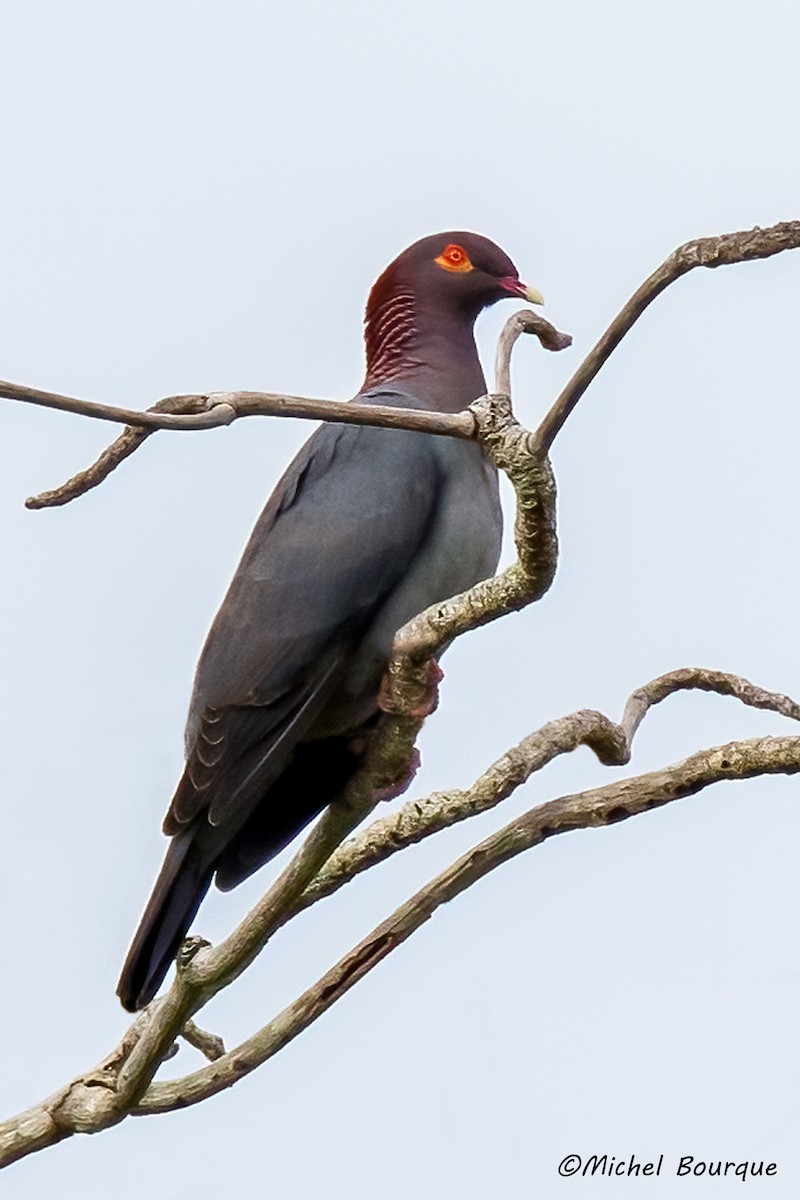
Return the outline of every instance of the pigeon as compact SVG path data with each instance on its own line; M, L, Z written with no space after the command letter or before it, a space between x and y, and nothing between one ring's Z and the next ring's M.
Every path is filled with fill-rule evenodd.
M210 631L197 668L186 733L186 765L163 825L172 842L123 967L117 991L124 1008L135 1012L154 998L213 880L222 891L233 888L279 852L344 791L360 765L379 716L381 685L396 631L414 615L495 573L503 530L496 471L477 442L401 430L323 423L292 461L265 506ZM541 294L522 283L510 258L491 240L470 232L447 232L418 240L390 264L371 289L365 313L366 378L353 403L457 413L487 391L472 331L478 312L506 296L542 304Z

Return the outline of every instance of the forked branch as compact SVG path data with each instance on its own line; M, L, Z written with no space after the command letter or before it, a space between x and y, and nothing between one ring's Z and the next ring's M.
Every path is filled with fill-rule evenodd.
M31 509L62 505L97 486L157 429L214 429L246 415L286 416L426 431L436 435L472 438L481 436L475 423L465 414L441 414L337 402L261 392L225 392L166 397L144 412L100 404L0 380L0 397L12 399L127 425L122 435L90 466L59 487L28 498L26 505ZM714 267L765 258L800 246L800 221L788 221L770 227L693 240L676 249L636 291L571 378L534 434L536 450L546 456L560 429L595 376L648 305L670 284L697 266ZM539 315L527 310L510 318L499 341L496 372L498 393L510 394L508 363L511 346L521 331L535 334L545 349L562 350L572 341Z
M470 850L413 896L301 996L244 1043L224 1054L216 1040L190 1026L187 1036L214 1061L185 1077L165 1082L149 1082L194 1010L227 979L226 954L252 938L252 925L260 920L256 909L216 951L204 951L181 965L170 992L137 1018L121 1043L103 1062L37 1106L0 1126L0 1167L77 1132L96 1132L129 1116L165 1112L199 1102L228 1087L266 1061L297 1036L446 903L506 861L559 833L610 824L696 793L717 782L774 773L800 773L800 736L752 739L706 750L667 768L540 804ZM405 807L393 817L376 822L336 853L316 878L282 913L283 922L335 891L354 876L409 845L499 803L556 756L588 744L605 764L627 762L633 736L647 710L676 691L693 688L734 696L746 704L800 720L800 706L786 696L765 691L738 677L694 668L660 677L631 695L619 725L598 712L583 711L550 723L507 752L469 790L438 794ZM307 842L294 861L300 864L307 853ZM269 894L278 900L280 880Z
M800 720L800 708L787 697L767 692L737 677L696 669L664 675L632 695L619 725L598 712L583 711L550 723L502 756L469 789L438 794L409 805L344 841L376 803L376 792L404 774L420 724L421 699L431 685L427 662L457 635L535 600L548 589L556 567L555 487L546 452L585 388L642 311L661 290L692 267L744 261L800 246L800 222L690 243L676 251L640 288L567 385L535 435L520 427L509 403L509 354L519 332L534 332L548 349L562 348L567 338L534 314L518 314L507 324L497 354L498 395L483 397L464 414L428 414L252 393L167 398L146 415L0 384L0 395L133 424L92 468L34 504L61 504L97 484L156 428L199 428L228 423L237 417L262 412L419 429L440 435L479 438L496 465L510 476L517 495L516 562L499 576L420 614L397 634L386 685L386 712L371 743L364 770L354 779L343 802L330 807L282 875L236 931L215 949L196 938L184 943L172 988L134 1021L121 1043L96 1069L73 1081L43 1103L0 1126L0 1166L78 1132L94 1132L134 1115L184 1107L232 1084L296 1036L445 903L505 860L559 832L610 823L696 792L720 780L800 771L800 737L762 738L705 751L664 770L558 799L533 809L462 857L398 910L299 999L245 1043L226 1054L216 1039L196 1029L191 1019L209 998L239 975L280 926L369 867L448 826L497 805L555 757L586 743L607 766L627 764L635 731L648 709L679 689L697 688L734 696L745 703ZM181 1032L214 1062L171 1084L152 1081Z

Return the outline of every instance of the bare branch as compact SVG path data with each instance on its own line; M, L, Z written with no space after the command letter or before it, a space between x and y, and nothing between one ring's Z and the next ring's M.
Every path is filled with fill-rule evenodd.
M536 444L545 452L549 451L556 436L583 394L611 354L651 302L668 286L683 275L698 266L713 268L772 256L787 250L800 247L800 221L781 222L764 230L756 227L752 230L693 240L677 248L642 284L615 318L567 384L536 431Z
M773 711L794 720L800 720L800 705L785 694L767 691L738 676L704 668L687 668L669 673L655 679L633 693L626 703L621 725L629 745L648 709L661 702L669 696L681 690L702 690L736 698L749 707Z
M302 909L308 888L345 837L375 805L377 794L404 770L423 719L410 713L428 679L413 657L399 656L394 681L398 712L384 716L363 769L349 787L345 804L331 806L285 871L239 927L219 947L205 949L180 966L176 982L119 1073L118 1090L129 1101L135 1100L156 1071L175 1035L192 1013L246 969L276 931ZM635 701L641 714L629 734L599 713L583 712L547 726L491 767L462 801L462 815L456 815L457 803L450 806L447 820L437 808L422 809L418 816L427 834L497 804L556 754L566 752L582 742L591 745L602 762L622 765L630 758L630 739L646 709L676 690L694 686L738 696L744 701L800 717L800 709L784 696L775 696L732 676L694 669L659 678L635 693L626 707L626 714ZM347 881L340 876L334 885L309 898L308 904ZM373 841L374 862L389 854L377 854Z
M203 394L167 397L146 412L118 409L45 393L38 393L63 402L52 406L89 416L129 424L122 435L104 451L96 462L57 488L31 497L26 502L26 508L37 509L65 504L99 484L151 434L160 429L195 430L228 425L240 417L262 415L316 419L341 423L416 430L438 435L469 439L475 436L475 425L468 413L433 413L375 405L370 406L349 402L318 400L267 393L240 392ZM0 396L27 400L30 390L2 382Z
M98 486L156 430L151 428L129 426L125 428L120 436L103 451L97 460L86 469L78 473L56 489L45 491L26 499L25 507L32 510L63 505ZM153 406L152 412L188 412L187 396L166 397ZM198 396L198 401L206 399Z
M212 1057L220 1048L190 1020L208 999L242 972L277 928L306 906L393 851L500 801L556 755L587 743L603 763L617 766L629 761L631 741L647 709L674 691L692 687L716 691L797 719L800 708L786 696L775 696L731 675L697 670L680 671L651 682L631 696L620 725L591 710L549 724L502 757L466 792L446 793L403 808L397 818L376 824L336 852L342 841L375 805L380 789L395 784L406 771L431 688L430 662L453 637L542 596L551 583L556 565L555 486L545 451L583 390L641 311L667 284L693 266L742 261L800 245L800 221L768 230L691 243L681 249L642 287L570 382L535 437L516 423L507 396L486 396L456 416L427 414L390 409L387 423L380 408L251 393L172 397L156 406L157 420L103 406L102 419L135 421L140 429L126 432L95 466L46 501L57 504L97 483L156 427L208 427L259 412L422 429L448 436L477 437L497 466L509 475L517 493L516 562L499 576L418 616L397 634L385 690L386 710L370 743L364 770L354 779L343 802L331 806L283 874L235 932L215 949L196 937L183 944L172 988L137 1018L118 1047L98 1067L0 1128L0 1166L75 1133L102 1130L132 1113L154 1112L193 1103L235 1082L299 1033L444 903L504 861L558 832L606 824L695 792L718 780L800 770L800 738L765 738L705 751L670 768L543 804L482 843L431 882L260 1033L200 1071L172 1083L151 1082L182 1030ZM508 384L508 357L517 334L526 328L555 343L564 337L545 323L518 316L498 359L499 380ZM52 395L0 384L0 393L49 405ZM69 397L56 397L53 406L80 412Z
M188 1015L243 968L229 957L242 948L248 961L253 955L253 923L260 923L259 940L264 932L264 917L273 928L304 906L297 894L328 850L332 826L355 825L358 814L339 805L331 809L289 868L235 934L213 952L199 938L184 953L173 988L136 1019L117 1048L98 1067L0 1127L0 1165L4 1165L77 1132L96 1132L132 1115L158 1112L191 1104L224 1089L265 1061L305 1028L445 903L504 861L559 832L607 824L694 793L720 780L800 771L800 738L758 738L705 751L666 769L542 804L481 843L421 890L293 1004L250 1039L201 1070L176 1081L152 1083L152 1076L180 1031L212 1057L220 1048L209 1035L196 1033ZM627 731L596 712L582 712L546 726L495 763L468 794L451 793L464 810L484 811L489 793L496 803L557 754L586 742L604 762L627 761L631 739L646 709L677 690L695 687L737 696L743 702L800 719L800 707L787 697L770 693L733 676L693 668L661 677L635 692L625 707ZM344 874L334 861L326 881L308 890L308 903L345 882ZM419 815L429 834L444 825L422 806ZM392 744L379 746L375 753L387 767L392 766ZM357 855L348 860L350 877L358 870ZM369 847L371 830L359 842Z
M181 1035L186 1042L196 1048L211 1062L216 1061L226 1053L223 1038L202 1029L193 1021L188 1020L182 1031Z
M511 395L510 372L510 360L513 347L521 333L535 334L539 339L543 348L552 351L560 351L572 345L572 337L559 331L539 314L530 309L522 309L511 316L506 322L498 340L495 361L495 392L504 395Z
M438 435L473 438L477 430L464 414L435 414L371 406L368 413L349 402L319 401L306 398L259 392L211 393L166 398L144 413L113 407L0 381L0 397L24 401L149 430L214 428L243 416L260 415L288 416L421 430ZM535 433L535 446L545 453L590 383L647 306L672 282L697 266L714 267L763 258L800 246L800 221L791 221L770 227L691 241L678 248L634 293L564 388ZM29 498L25 504L31 509L61 505L97 485L142 443L146 435L128 429L95 463L60 487ZM496 370L498 393L510 394L509 355L520 332L536 333L545 349L561 350L572 342L535 312L523 310L509 319L498 344Z
M109 422L140 427L152 430L163 429L184 429L193 430L229 424L237 415L233 407L227 403L227 394L174 396L166 398L147 411L132 410L98 403L0 380L0 397L19 401Z
M506 861L562 832L608 825L688 796L722 780L740 780L771 773L792 774L800 772L800 737L752 739L706 750L668 768L587 791L563 797L538 806L480 843L413 896L292 1004L255 1034L215 1063L180 1079L152 1084L133 1111L135 1116L186 1108L226 1089L270 1058L306 1028L433 915L436 910Z
M630 761L633 739L646 711L679 690L702 690L736 698L748 706L772 711L800 722L800 705L783 694L765 691L741 677L702 668L686 668L656 678L634 692L627 700L620 725L596 710L583 710L547 723L497 759L468 789L454 789L407 802L396 812L371 822L366 829L340 846L304 892L297 907L304 909L324 897L329 896L362 872L443 829L495 807L556 758L586 744L604 765L623 766Z
M129 427L92 465L59 487L28 498L26 508L37 509L62 505L97 486L123 461L139 447L149 434L158 430L198 430L228 425L240 417L269 415L426 432L435 435L470 439L476 436L475 422L467 412L441 413L379 405L362 405L355 401L340 402L261 392L227 392L179 395L165 398L146 411L128 410L0 380L0 397L34 404L97 419L124 424ZM519 328L537 335L545 349L562 350L572 342L569 336L558 331L542 317L532 312ZM508 345L508 355L518 332ZM511 319L518 322L523 314Z

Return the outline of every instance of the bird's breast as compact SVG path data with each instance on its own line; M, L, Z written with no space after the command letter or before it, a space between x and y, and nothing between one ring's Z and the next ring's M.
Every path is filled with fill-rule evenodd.
M348 657L336 701L336 721L351 729L362 725L375 711L376 697L397 630L424 609L464 591L494 573L501 553L502 523L497 474L477 444L445 438L436 440L442 481L423 544L398 583L379 608L369 628Z

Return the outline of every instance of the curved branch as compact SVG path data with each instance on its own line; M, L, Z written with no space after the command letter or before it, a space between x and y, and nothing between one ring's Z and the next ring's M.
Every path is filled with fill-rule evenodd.
M225 392L181 395L166 398L146 411L131 410L51 393L0 380L0 397L17 400L110 422L155 430L178 430L193 431L227 425L241 417L260 415L293 417L416 430L470 439L475 428L459 414L433 413L376 405L362 408L352 403L259 392Z
M10 399L129 426L120 437L105 450L97 461L59 487L28 498L26 508L37 509L62 505L97 486L152 433L158 430L198 430L225 426L242 417L268 415L425 432L434 435L471 439L476 436L475 422L467 412L443 413L378 405L363 405L355 401L329 401L279 394L246 391L180 395L164 398L145 412L97 403L0 380L0 398ZM538 314L530 313L530 319L523 323L508 345L506 358L521 329L538 336L543 346L550 350L563 349L571 343L570 335L562 334ZM518 321L521 314L517 314L510 321Z
M495 807L556 758L586 744L604 765L623 766L630 761L633 739L648 710L681 690L700 690L733 697L749 707L772 711L800 722L800 705L784 694L767 691L738 676L702 668L686 668L660 676L635 691L626 702L621 722L617 724L596 710L583 710L550 722L504 753L468 789L453 789L407 802L396 812L371 822L365 830L347 841L337 849L300 898L298 907L303 909L332 894L362 872L434 834Z
M572 336L557 330L539 314L530 309L522 309L511 316L506 322L498 340L495 361L495 393L511 395L510 372L510 361L512 349L518 338L523 333L537 335L543 348L550 351L558 351L568 348L572 343Z
M254 932L263 933L264 914L276 927L362 870L358 855L371 854L373 864L398 847L390 822L377 822L353 843L302 894L297 891L315 863L323 857L341 828L357 820L357 808L333 807L259 906L227 941L211 951L201 939L192 939L183 952L176 981L168 994L137 1017L120 1045L101 1064L46 1100L0 1126L0 1167L77 1132L96 1132L133 1115L164 1111L196 1102L227 1087L265 1061L296 1036L445 903L505 860L557 833L611 823L690 794L721 780L800 771L800 737L755 739L705 751L669 768L542 804L486 840L439 875L285 1011L236 1049L220 1055L221 1043L195 1029L190 1015L242 968L238 965L212 980L213 970L232 968L229 958L242 943L250 954ZM646 710L676 691L692 687L736 696L743 702L800 720L800 706L784 695L767 692L733 675L688 668L653 680L630 697L620 726L597 712L584 711L549 724L506 754L466 793L448 793L400 810L406 845L416 840L409 825L410 810L418 808L424 836L499 802L556 755L588 743L604 764L628 761L631 740ZM151 1077L188 1021L187 1037L215 1059L208 1067L170 1083L153 1083ZM448 819L442 822L435 810L452 797ZM386 745L375 750L385 767L393 765ZM375 803L362 778L364 806Z
M623 338L653 300L668 286L683 275L699 266L711 268L769 257L787 250L800 248L800 220L779 223L766 229L760 228L690 241L677 248L642 284L615 318L561 392L537 430L535 436L537 445L545 452L549 451L555 438L583 394Z
M138 449L140 445L157 430L153 428L128 426L100 455L89 467L73 476L57 488L26 498L25 507L31 510L61 506L100 485L117 466ZM189 411L186 404L187 397L176 396L163 399L153 406L151 412L180 412Z
M420 431L436 435L469 439L475 437L475 425L468 413L436 413L378 405L360 405L356 403L313 399L260 392L214 393L167 397L145 412L111 407L0 382L0 397L23 400L103 420L124 423L129 427L90 466L58 487L28 498L25 503L30 510L63 505L99 485L153 433L162 430L193 431L224 426L241 417L266 415Z
M516 496L515 528L516 561L499 574L450 599L428 608L401 628L396 635L387 674L392 686L396 710L408 713L418 710L429 686L428 662L456 637L543 597L553 581L557 564L558 548L556 525L556 484L549 461L535 445L532 436L514 417L508 395L490 395L476 401L469 407L478 427L478 438L492 462L511 480Z
M32 509L64 504L96 486L143 442L147 434L136 430L212 428L228 424L239 417L253 415L288 416L422 430L444 436L475 437L475 427L461 414L433 414L371 406L369 418L349 402L324 401L260 392L212 393L166 398L145 413L113 407L0 381L0 396L132 426L89 467L60 487L29 498L25 505ZM767 228L693 240L676 249L631 297L564 388L535 433L534 444L545 455L576 404L608 358L650 303L670 284L696 266L715 267L763 258L800 246L800 221L789 221ZM524 310L509 319L498 344L496 368L497 392L509 394L509 354L520 332L536 333L545 349L561 350L571 343L569 336L558 331L538 314Z
M365 770L355 779L344 803L331 806L271 891L232 936L214 950L197 938L184 943L173 988L135 1021L118 1048L100 1065L25 1114L0 1126L0 1166L73 1133L101 1130L130 1114L181 1106L226 1087L295 1036L444 903L504 860L556 833L617 820L696 791L720 779L800 770L800 738L761 739L706 751L670 768L542 805L475 848L414 897L283 1014L236 1050L174 1085L152 1083L153 1074L170 1053L173 1040L209 997L239 974L277 928L303 907L332 852L376 803L376 788L401 774L422 719L420 702L431 689L426 663L456 635L534 600L549 588L556 565L555 488L545 451L585 387L644 307L666 284L694 266L741 261L800 245L800 222L686 245L672 257L684 255L669 278L656 274L643 286L573 378L535 436L518 426L506 396L484 397L463 414L463 431L427 430L454 436L477 436L494 462L510 476L517 492L517 562L503 574L414 618L397 636L386 691L389 707L371 744ZM585 741L605 764L627 762L632 737L647 708L680 687L704 687L797 717L796 704L715 672L678 672L651 683L631 697L619 727L598 713L584 712L546 727L550 743L523 743L478 780L480 804L496 790L495 803L556 754ZM174 397L157 406L163 418L187 414L206 425L257 412L263 393L227 393L216 396ZM333 416L330 403L271 396L282 413L375 424L376 408L345 404L346 416ZM106 453L108 471L145 438L143 431L118 439L116 451ZM324 406L325 412L290 410L294 403ZM402 411L391 409L394 426L405 428ZM45 395L27 389L29 401L46 404ZM507 355L500 363L501 378L507 383Z
M446 903L505 862L549 838L573 830L605 826L692 795L721 780L740 780L771 773L793 774L800 772L800 737L751 739L703 751L666 769L553 800L527 812L465 854L397 910L298 999L254 1035L214 1063L180 1079L151 1084L131 1115L147 1115L193 1105L227 1088L265 1062L310 1025Z
M344 803L330 806L283 874L233 934L213 950L196 938L179 957L176 979L166 996L152 1007L150 1017L118 1072L113 1093L101 1102L95 1092L92 1100L101 1107L92 1119L110 1123L137 1103L180 1031L209 998L236 978L262 949L275 931L292 915L303 892L339 844L375 805L381 791L406 774L430 689L429 659L457 634L529 602L548 588L554 574L557 550L555 534L555 490L549 464L528 450L529 434L516 423L507 397L486 397L461 416L476 424L488 454L512 479L518 495L519 507L516 529L519 560L501 579L488 582L405 626L397 636L386 688L386 712L373 736L364 767L348 788Z

